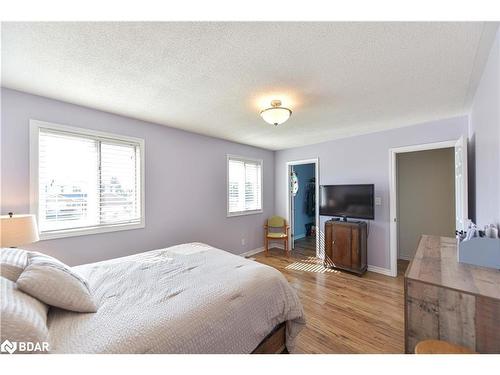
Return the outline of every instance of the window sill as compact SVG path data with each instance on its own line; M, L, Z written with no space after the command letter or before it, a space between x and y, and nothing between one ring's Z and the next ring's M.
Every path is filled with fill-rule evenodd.
M230 212L227 213L227 217L243 216L248 215L259 214L263 213L263 210L251 210L253 211L248 211L234 212L230 213Z
M131 230L145 228L145 222L139 222L141 223L125 224L119 224L106 226L83 228L85 229L72 229L62 230L43 232L40 233L40 240L46 240L62 238L96 234L112 232L118 231Z

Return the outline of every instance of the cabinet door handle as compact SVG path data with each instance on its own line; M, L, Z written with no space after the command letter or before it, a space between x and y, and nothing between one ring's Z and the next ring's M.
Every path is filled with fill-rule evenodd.
M335 240L333 240L332 243L333 246L335 244Z

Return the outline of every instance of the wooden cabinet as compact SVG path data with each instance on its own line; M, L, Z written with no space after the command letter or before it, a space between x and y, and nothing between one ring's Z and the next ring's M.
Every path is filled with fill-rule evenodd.
M431 339L448 341L453 344L463 346L480 353L500 353L500 274L498 270L459 263L457 259L456 239L453 238L423 235L415 255L405 274L405 353L413 353L418 342Z
M367 223L362 221L347 222L330 220L325 223L325 254L324 263L325 267L331 267L353 272L359 274L363 274L367 268Z

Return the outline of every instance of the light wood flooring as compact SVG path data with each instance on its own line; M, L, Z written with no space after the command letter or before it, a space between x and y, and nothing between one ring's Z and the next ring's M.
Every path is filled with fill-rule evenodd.
M307 323L299 335L293 353L404 353L404 336L403 277L408 261L398 261L398 276L394 278L369 271L361 277L334 270L324 270L321 260L315 258L315 241L312 237L297 241L291 256L286 258L283 249L271 249L267 257L263 252L255 255L255 260L273 267L282 272L299 295L304 307Z

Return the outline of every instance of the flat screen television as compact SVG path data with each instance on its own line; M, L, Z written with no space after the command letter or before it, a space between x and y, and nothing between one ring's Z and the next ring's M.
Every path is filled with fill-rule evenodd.
M320 215L341 217L346 218L352 218L374 220L374 184L360 184L358 185L324 185L320 186L320 202L319 207L320 211Z

